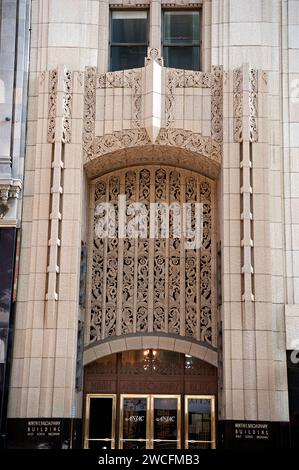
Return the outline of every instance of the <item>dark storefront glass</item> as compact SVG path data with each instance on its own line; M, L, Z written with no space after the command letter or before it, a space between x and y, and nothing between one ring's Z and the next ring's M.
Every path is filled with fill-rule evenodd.
M288 382L289 405L290 419L290 429L291 447L298 449L299 447L299 353L298 349L293 351L287 351L287 360Z
M8 377L7 362L11 347L10 344L12 337L12 316L11 314L12 308L13 283L15 254L16 232L16 228L0 228L0 396L1 438L5 431L6 410L8 389Z
M112 447L114 436L113 427L115 418L114 413L114 403L112 397L90 397L89 422L88 448L93 449L111 449Z

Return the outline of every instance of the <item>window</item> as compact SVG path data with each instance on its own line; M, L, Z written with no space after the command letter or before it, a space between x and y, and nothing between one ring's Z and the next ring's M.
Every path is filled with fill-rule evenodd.
M164 64L168 67L195 70L200 70L200 11L184 11L178 10L176 11L164 11L163 20L163 50Z
M147 11L140 11L112 11L111 18L111 31L110 54L110 70L112 71L144 67L144 58L147 53Z

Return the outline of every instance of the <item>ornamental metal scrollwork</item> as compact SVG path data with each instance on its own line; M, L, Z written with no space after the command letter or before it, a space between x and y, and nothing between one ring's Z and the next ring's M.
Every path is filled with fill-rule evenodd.
M103 176L94 183L94 204L93 237L91 268L91 295L89 303L89 343L95 342L116 335L125 335L140 332L160 332L190 337L196 340L215 346L215 308L212 278L214 253L214 242L212 236L212 225L214 188L210 180L190 171L169 167L154 166L135 167ZM175 225L173 221L181 220L180 206L186 203L192 204L197 202L203 205L203 224L202 245L186 248L187 235L182 231L179 236L174 236ZM114 236L100 237L97 228L101 212L99 205L110 203L114 209L107 219L107 227L115 229ZM118 237L118 221L120 216L118 204L120 194L125 196L126 230L123 237ZM142 203L145 218L139 218L139 230L145 230L145 236L132 236L130 225L136 223L135 203ZM150 232L150 218L153 204L158 232ZM194 230L197 220L192 211L191 225ZM168 236L161 235L161 228L163 224ZM169 213L164 211L166 206L170 208Z

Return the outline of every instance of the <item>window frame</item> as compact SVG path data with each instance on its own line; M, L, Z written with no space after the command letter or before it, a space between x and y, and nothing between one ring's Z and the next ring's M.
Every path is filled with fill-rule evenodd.
M127 7L123 8L110 8L109 11L109 45L108 43L109 48L108 69L112 73L111 63L112 65L112 47L118 47L144 47L149 48L149 39L150 17L150 8L146 8L142 7L137 7L131 8ZM116 11L122 12L133 11L142 11L146 12L147 16L146 37L146 43L120 43L112 42L112 14ZM133 67L136 68L138 67Z
M179 47L183 48L183 47L187 48L198 47L199 49L199 63L197 69L190 69L194 71L199 71L203 70L203 52L202 47L203 39L202 41L203 33L203 10L202 6L200 6L195 8L191 6L181 7L170 7L162 8L161 13L161 53L164 58L164 47ZM185 11L199 12L199 38L198 45L194 46L193 45L179 44L168 44L164 42L164 16L165 12L187 12ZM164 64L165 67L169 67L169 65Z

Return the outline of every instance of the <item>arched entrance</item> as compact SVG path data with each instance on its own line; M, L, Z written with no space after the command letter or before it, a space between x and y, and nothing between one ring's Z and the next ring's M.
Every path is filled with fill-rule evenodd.
M103 357L85 366L84 382L85 400L85 419L84 448L117 448L132 449L153 448L158 449L191 448L214 448L216 444L215 416L217 388L217 368L193 356L172 351L149 349L123 351Z
M216 182L197 172L170 165L171 161L161 164L133 165L104 174L91 182L89 255L88 262L87 315L85 327L85 380L84 385L85 425L84 444L86 448L215 448L215 415L217 391L217 317L215 270L216 260Z

